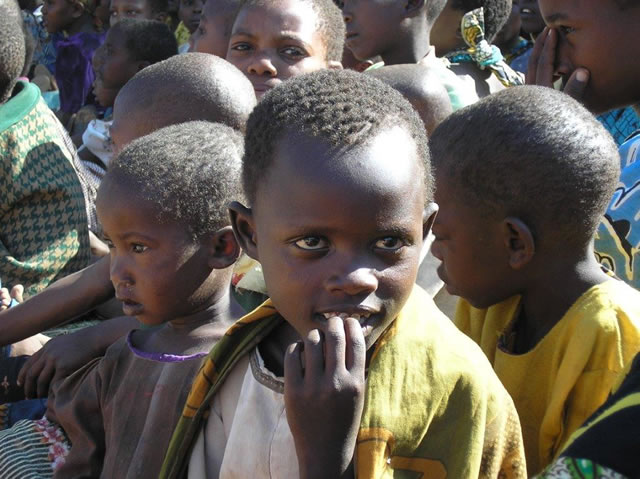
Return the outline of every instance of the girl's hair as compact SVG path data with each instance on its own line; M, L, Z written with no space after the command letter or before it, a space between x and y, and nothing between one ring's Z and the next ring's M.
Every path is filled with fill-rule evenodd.
M167 24L155 20L137 19L122 19L111 28L109 35L115 34L120 35L124 38L125 47L133 59L137 61L146 61L152 64L162 61L178 53L177 41Z

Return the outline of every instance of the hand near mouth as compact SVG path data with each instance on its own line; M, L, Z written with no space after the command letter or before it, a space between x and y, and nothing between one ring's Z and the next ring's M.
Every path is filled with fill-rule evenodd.
M554 28L545 27L542 33L538 36L528 62L526 77L526 84L543 86L554 88L554 82L556 79L556 59L558 39L558 32ZM562 91L577 100L581 101L590 78L589 71L581 67L575 69L563 85Z
M366 348L361 326L357 319L350 317L344 319L334 316L328 319L324 334L317 329L312 330L303 341L291 345L287 351L284 364L285 378L284 396L288 422L294 439L301 478L354 477L351 468L364 401Z

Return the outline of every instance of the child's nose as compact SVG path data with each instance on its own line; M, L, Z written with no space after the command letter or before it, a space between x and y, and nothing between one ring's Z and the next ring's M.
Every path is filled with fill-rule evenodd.
M264 75L273 77L277 76L277 70L270 57L264 55L258 56L260 57L255 57L248 67L248 73L256 75Z
M110 278L114 287L118 288L118 286L126 285L131 283L131 278L127 271L126 261L123 257L112 252L110 259Z
M375 292L378 287L378 279L373 269L361 267L341 274L337 274L329 278L326 285L328 290L332 292L341 292L351 296L362 295L366 295Z

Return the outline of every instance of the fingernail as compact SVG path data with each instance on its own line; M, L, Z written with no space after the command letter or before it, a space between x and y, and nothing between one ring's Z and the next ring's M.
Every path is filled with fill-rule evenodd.
M577 81L584 83L585 82L588 80L588 74L584 69L583 71L582 69L577 71L576 76Z

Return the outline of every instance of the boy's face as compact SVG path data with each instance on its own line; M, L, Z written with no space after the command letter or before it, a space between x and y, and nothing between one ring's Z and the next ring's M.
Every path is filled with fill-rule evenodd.
M44 26L49 33L54 33L59 32L67 28L74 19L74 12L76 9L71 1L67 0L45 0L42 10Z
M103 44L95 51L93 63L96 76L96 82L100 84L103 89L110 90L118 90L124 86L139 70L139 62L132 58L126 46L126 41L122 34L118 31L117 26L110 30Z
M235 5L230 5L229 2L213 0L207 0L204 5L200 18L198 26L194 34L194 51L202 53L207 53L215 55L222 58L226 56L229 40L229 36L231 29L231 25L234 21Z
M430 41L435 48L437 56L442 56L449 52L453 51L465 44L462 38L460 25L464 12L460 10L453 8L452 4L452 0L449 0L443 10L434 23L431 32Z
M437 271L440 278L444 282L449 293L463 298L477 308L486 308L516 293L504 291L509 282L506 268L507 260L499 223L489 218L481 217L476 209L463 200L456 187L446 175L437 175L436 180L436 190L435 199L440 209L434 221L432 231L435 237L431 250L432 254L442 262Z
M637 103L640 99L640 64L637 60L640 56L640 44L637 40L638 25L640 25L640 8L632 7L622 10L614 0L539 0L540 10L548 26L557 30L558 43L556 53L556 74L566 81L574 70L579 67L583 67L590 71L590 77L582 100L589 109L597 113L603 112L614 108Z
M124 315L135 316L142 324L155 325L187 315L198 309L198 305L207 303L203 285L210 272L206 247L192 239L183 225L177 223L159 222L157 218L157 206L135 194L127 183L119 184L117 179L107 181L99 193L97 201L97 212L104 229L105 238L110 250L110 277L116 292L116 298L123 302Z
M226 57L227 60L243 72L253 84L257 98L261 98L264 93L288 78L328 67L326 46L316 26L318 18L310 3L293 0L282 0L275 4L264 6L249 6L241 9L234 23Z
M190 33L193 33L198 27L203 6L202 0L181 0L179 10L179 17Z
M346 25L346 45L357 59L364 60L380 55L384 58L385 54L392 48L392 44L398 36L399 24L404 17L404 2L397 0L344 0L342 10Z
M302 338L313 329L325 330L327 313L359 314L368 347L372 345L397 315L409 296L416 278L423 236L424 190L415 144L403 129L396 127L381 131L364 145L348 148L330 148L320 140L286 134L276 147L273 163L257 191L251 219L256 248L252 253L261 262L269 295L277 309Z
M158 17L152 10L151 4L146 0L111 0L110 9L110 26L114 26L117 22L123 18L146 19L158 19Z

